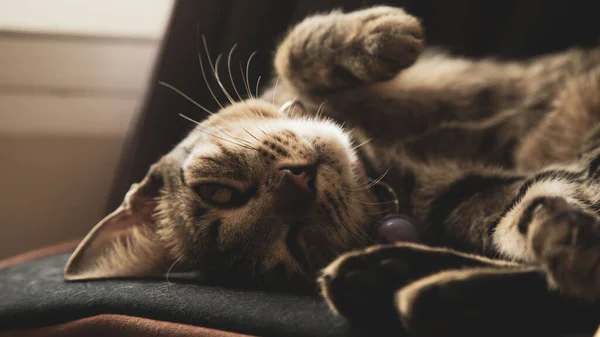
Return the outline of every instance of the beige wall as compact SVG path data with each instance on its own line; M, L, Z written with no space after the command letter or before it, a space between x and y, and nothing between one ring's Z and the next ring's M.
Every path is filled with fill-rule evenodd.
M36 18L28 8L38 6L41 10L48 0L0 0L0 31L0 258L42 246L83 236L102 217L125 137L145 90L170 8L170 0L152 2L156 8L146 7L142 17L136 11L139 7L126 8L117 16L110 16L111 10L92 6L114 6L121 2L112 1L100 2L93 0L60 0L52 3L59 8L44 9L47 19ZM65 13L71 13L72 22ZM100 15L108 15L105 21ZM6 15L8 8L12 14ZM87 3L87 7L78 4Z

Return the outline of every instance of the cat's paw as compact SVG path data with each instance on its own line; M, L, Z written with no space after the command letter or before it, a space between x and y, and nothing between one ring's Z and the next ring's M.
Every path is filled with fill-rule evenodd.
M522 229L528 237L528 241L537 261L546 269L551 285L555 286L562 292L582 299L595 300L600 300L600 223L593 217L568 203L565 199L558 197L535 200L536 204L532 215L533 219L526 229Z
M423 50L424 44L422 27L417 19L405 13L402 9L387 7L376 7L371 9L353 13L348 16L348 20L356 20L362 28L355 37L356 43L360 45L360 51L356 54L348 53L347 60L340 61L346 69L365 81L379 81L391 78L401 70L413 64Z
M422 27L417 19L398 8L381 6L345 14L337 11L324 15L319 15L308 18L293 29L278 49L275 60L277 72L301 89L311 92L343 89L359 85L387 80L395 76L398 72L414 63L424 48Z
M336 260L322 271L319 281L323 295L333 309L338 313L353 321L366 322L396 321L397 317L393 304L393 299L395 291L417 277L410 264L410 254L404 254L405 250L401 247L389 246L376 246L362 251L347 253Z

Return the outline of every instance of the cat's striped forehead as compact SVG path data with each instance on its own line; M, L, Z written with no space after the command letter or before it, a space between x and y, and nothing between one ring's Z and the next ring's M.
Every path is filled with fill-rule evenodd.
M238 104L225 109L224 118L222 112L206 120L197 126L183 143L187 148L189 153L182 166L183 170L192 174L205 176L209 175L243 179L248 179L259 174L269 165L300 165L317 160L319 155L339 156L345 166L357 159L352 148L352 139L339 125L330 120L319 120L311 118L291 116L275 109L272 105L255 104L249 107L245 104Z

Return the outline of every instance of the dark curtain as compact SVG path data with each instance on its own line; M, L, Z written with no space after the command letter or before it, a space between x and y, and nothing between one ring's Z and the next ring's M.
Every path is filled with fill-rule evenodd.
M157 85L157 81L164 81L176 87L213 112L219 107L210 94L202 77L198 54L201 53L205 70L209 68L201 37L207 38L209 54L214 62L218 54L223 54L219 72L228 91L233 92L226 69L228 52L237 43L231 64L237 89L244 88L240 72L240 62L245 71L246 62L253 51L257 51L250 68L248 81L253 91L259 75L265 82L271 71L271 58L275 45L289 27L309 14L336 8L348 10L382 4L402 7L423 20L428 44L441 46L457 54L476 57L492 55L504 58L519 58L563 49L573 45L590 46L599 42L600 22L597 1L553 0L509 0L497 1L475 0L409 0L389 1L349 0L345 1L325 0L181 0L176 3L152 80L149 84L147 96L126 142L120 166L109 201L107 212L118 206L131 183L141 180L149 166L181 140L194 125L177 114L182 113L200 120L207 114L165 87ZM219 100L224 103L225 98L213 80L209 80Z

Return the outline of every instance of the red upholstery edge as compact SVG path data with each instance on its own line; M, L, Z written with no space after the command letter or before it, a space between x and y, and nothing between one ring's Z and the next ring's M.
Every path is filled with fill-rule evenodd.
M79 239L61 243L54 245L48 246L30 251L4 259L0 260L0 269L21 263L41 257L55 254L68 252L74 250L82 239Z
M247 335L184 324L161 321L138 317L124 315L108 314L102 314L96 316L88 317L56 325L38 328L15 330L0 332L0 337L36 337L40 336L49 337L71 337L78 336L103 337L107 336L116 337L149 337L158 336L181 337L251 337Z

